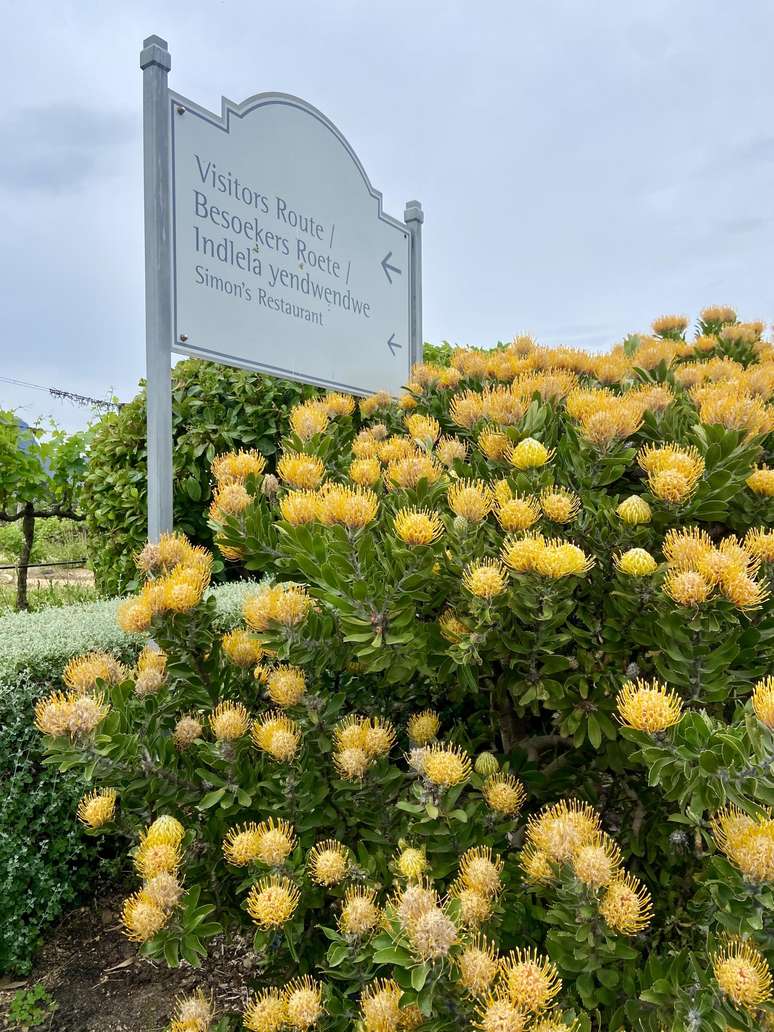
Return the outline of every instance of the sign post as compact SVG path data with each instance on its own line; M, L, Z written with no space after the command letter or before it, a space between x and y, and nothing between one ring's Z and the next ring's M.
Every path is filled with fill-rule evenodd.
M381 194L372 185L353 148L328 118L307 102L287 94L263 92L237 104L223 97L219 115L168 89L169 53L165 42L155 35L146 40L140 59L144 77L144 105L149 531L152 540L172 525L171 351L362 395L385 388L395 395L408 380L412 364L422 359L421 229L424 216L419 201L408 202L403 222L383 212Z

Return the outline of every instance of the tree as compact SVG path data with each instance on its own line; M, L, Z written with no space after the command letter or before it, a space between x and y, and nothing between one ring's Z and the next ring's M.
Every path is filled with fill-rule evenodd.
M79 495L86 467L87 432L69 434L55 427L47 431L40 427L29 427L10 410L0 410L0 523L21 522L23 541L17 568L16 610L28 609L27 583L29 563L34 541L36 518L64 517L79 521L84 518L79 508Z

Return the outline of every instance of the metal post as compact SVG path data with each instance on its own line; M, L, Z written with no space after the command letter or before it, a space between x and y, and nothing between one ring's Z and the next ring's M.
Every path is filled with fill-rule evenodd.
M139 64L143 72L143 138L144 172L145 262L147 454L148 500L148 540L156 541L161 533L171 531L173 522L171 360L173 326L172 299L170 141L170 110L167 81L171 60L166 41L155 35L145 38Z
M411 250L410 320L411 332L410 343L411 363L421 363L423 359L422 300L422 224L425 219L420 201L413 200L408 202L405 209L404 220L411 234Z

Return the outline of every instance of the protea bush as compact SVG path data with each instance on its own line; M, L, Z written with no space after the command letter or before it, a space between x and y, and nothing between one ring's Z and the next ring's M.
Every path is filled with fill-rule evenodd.
M668 316L605 355L541 348L524 336L497 350L452 350L449 365L419 365L402 399L328 394L297 406L274 476L256 451L217 456L210 518L222 557L263 578L244 604L244 624L222 637L214 630L208 585L213 557L173 533L147 545L136 558L145 586L120 609L120 626L149 640L131 672L103 654L70 664L62 691L39 704L37 718L55 765L82 768L88 787L77 814L91 834L125 835L136 883L122 914L127 933L147 956L196 965L213 936L252 929L256 960L239 1020L202 994L180 1001L172 1027L181 1032L238 1026L260 1032L289 1029L556 1032L560 1030L746 1030L774 1028L771 963L774 959L774 624L769 599L774 568L772 437L774 354L760 324L739 322L730 308L706 309L690 342L684 317Z

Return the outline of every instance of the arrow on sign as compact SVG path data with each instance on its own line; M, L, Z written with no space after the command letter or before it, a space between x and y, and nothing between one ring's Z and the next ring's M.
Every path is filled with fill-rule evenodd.
M402 344L398 343L394 340L395 334L393 333L388 340L387 344L391 351L394 356L396 349L402 349Z
M402 270L389 263L389 259L393 256L391 250L381 261L381 265L390 284L392 284L392 278L389 272L393 272L398 274L402 274Z

